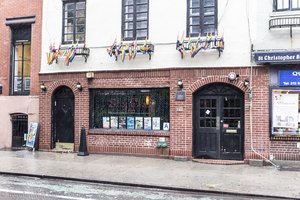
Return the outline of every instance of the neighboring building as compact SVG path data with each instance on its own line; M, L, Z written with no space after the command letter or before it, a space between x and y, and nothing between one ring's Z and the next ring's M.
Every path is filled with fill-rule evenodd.
M275 0L273 1L261 1L259 5L256 5L254 9L257 13L254 26L256 35L253 45L255 62L258 64L263 64L270 69L269 91L270 117L269 115L270 129L270 158L282 160L300 160L300 96L300 44L300 0Z
M45 0L43 4L43 26L40 83L43 89L40 95L40 127L39 145L41 149L56 149L59 143L72 143L76 152L79 148L81 127L85 127L89 152L98 153L136 154L151 156L182 156L198 158L210 158L224 160L246 160L262 157L255 152L269 158L270 144L269 121L269 66L253 66L251 59L251 46L255 35L260 33L251 29L258 1L176 0L113 0L109 1L89 0L64 1L58 0ZM78 54L71 54L75 47ZM119 49L120 38L123 46Z
M0 137L0 149L7 148L17 149L24 148L25 143L24 136L28 131L28 122L38 122L39 108L39 76L41 57L41 42L42 4L42 0L1 0L0 3L0 61L0 106L1 104L0 121L1 132Z

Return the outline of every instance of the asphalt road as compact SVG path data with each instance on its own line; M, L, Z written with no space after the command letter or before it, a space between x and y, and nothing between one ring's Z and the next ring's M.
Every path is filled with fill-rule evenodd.
M73 181L35 178L29 177L0 175L0 200L20 200L18 199L26 200L51 200L55 199L59 200L63 199L66 200L114 200L118 199L125 200L200 200L227 200L238 199L242 200L257 199L269 199L267 198L237 196L229 196L209 194L204 194L192 192L176 191L143 188L114 185L107 185L96 183L77 182Z

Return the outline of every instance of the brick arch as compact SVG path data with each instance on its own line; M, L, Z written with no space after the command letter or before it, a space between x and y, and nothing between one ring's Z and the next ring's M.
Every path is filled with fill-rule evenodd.
M75 98L78 94L78 90L76 86L76 83L78 82L72 81L61 80L59 81L51 82L51 83L46 85L47 89L47 93L49 97L52 97L55 91L59 88L63 86L69 87L72 91L74 95Z
M194 93L204 86L213 83L222 83L231 85L236 87L242 91L243 93L249 92L249 88L244 86L243 81L239 80L240 79L233 81L229 81L227 76L221 77L217 76L219 77L210 76L212 77L201 78L203 79L198 80L190 85L188 89L192 94Z
M51 117L52 109L52 97L55 91L60 87L64 86L70 88L74 95L74 103L75 108L74 115L74 121L77 121L79 117L79 110L80 106L79 104L80 94L82 98L82 96L79 92L76 86L77 80L60 80L56 81L44 81L44 83L46 87L46 92L42 92L41 91L39 100L40 102L40 117L45 118L43 119L45 120L41 121L40 132L40 142L39 142L41 149L51 149L52 125ZM78 136L79 131L80 131L78 126L75 126L74 133L74 137L75 148L78 149L79 139L79 134Z

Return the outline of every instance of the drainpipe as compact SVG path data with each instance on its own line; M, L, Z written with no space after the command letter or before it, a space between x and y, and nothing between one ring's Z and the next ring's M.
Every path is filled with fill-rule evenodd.
M250 73L250 77L249 92L250 110L250 137L251 151L255 153L257 155L261 157L262 159L271 164L277 169L279 170L280 168L280 166L275 164L275 163L261 154L254 148L253 143L253 112L252 114L253 108L253 100L252 85L253 67L252 63L253 61L252 55L253 49L253 44L251 44L251 58Z
M251 32L250 27L251 29L249 14L249 0L247 0L246 5L246 14L248 26L248 34L251 47L250 60L250 79L249 90L250 112L250 141L251 151L260 157L267 162L273 165L276 169L280 169L280 166L277 165L273 162L264 156L255 149L253 145L253 91L252 87L253 73L253 58L252 54L253 50L253 45L252 41Z

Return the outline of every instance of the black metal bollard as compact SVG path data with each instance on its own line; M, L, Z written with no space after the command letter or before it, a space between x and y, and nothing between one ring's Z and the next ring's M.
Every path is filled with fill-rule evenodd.
M88 156L89 154L87 148L86 136L86 132L84 127L82 127L81 130L80 142L79 151L77 155L80 156Z

